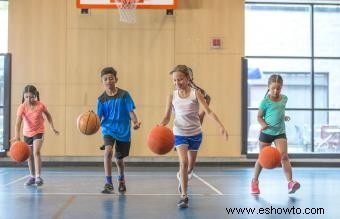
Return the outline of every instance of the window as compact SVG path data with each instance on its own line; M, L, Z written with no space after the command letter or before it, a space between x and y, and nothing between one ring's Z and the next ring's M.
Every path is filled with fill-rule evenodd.
M7 71L9 71L10 55L6 54L8 50L8 1L0 1L0 152L4 152L4 149L8 148L8 144L9 132L8 133L9 125L9 117L4 116L9 112L9 97L7 93L7 99L5 93L9 86L8 82L5 80L9 79L8 76ZM6 118L6 121L3 119Z
M9 149L10 121L10 68L11 58L10 54L1 54L0 52L0 152L2 152L6 149Z
M258 138L260 130L257 118L258 107L267 90L268 77L275 72L283 76L284 84L282 93L288 96L286 112L292 119L286 123L286 130L289 152L295 154L328 153L340 153L340 98L339 93L340 85L340 5L332 4L301 3L297 4L291 3L255 3L248 2L245 7L245 52L246 56L245 75L245 85L247 92L243 97L247 99L247 113L242 114L247 118L242 121L248 121L244 125L246 133L245 150L247 154L258 153Z
M0 53L7 53L8 51L8 1L2 1L0 0Z

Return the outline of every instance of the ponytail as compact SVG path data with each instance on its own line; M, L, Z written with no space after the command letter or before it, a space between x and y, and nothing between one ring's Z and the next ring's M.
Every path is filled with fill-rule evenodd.
M208 100L209 99L210 101L210 97L206 92L206 91L194 83L193 78L193 72L191 68L189 66L188 68L188 72L189 86L192 88L201 92L206 100Z

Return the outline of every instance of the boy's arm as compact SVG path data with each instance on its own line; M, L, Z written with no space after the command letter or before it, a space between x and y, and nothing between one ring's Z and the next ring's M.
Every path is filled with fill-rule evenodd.
M130 114L131 121L133 122L133 129L137 129L140 128L141 124L140 120L139 122L137 116L134 111L132 111L128 114Z
M171 112L172 102L173 96L174 95L170 94L167 99L166 104L164 115L162 120L159 124L159 125L164 126L166 126L170 121L171 116Z
M220 129L220 130L222 134L225 138L227 141L228 139L228 133L226 129L225 128L222 123L217 116L209 107L203 96L200 92L197 92L196 94L199 102L203 107L204 112L219 125Z

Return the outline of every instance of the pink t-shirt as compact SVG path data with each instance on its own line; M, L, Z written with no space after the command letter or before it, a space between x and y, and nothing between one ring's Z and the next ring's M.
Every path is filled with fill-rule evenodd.
M34 109L30 109L30 108L26 103L22 103L19 107L17 111L17 116L21 116L23 119L23 135L27 137L32 137L37 134L42 133L44 133L44 121L43 114L47 109L45 105L41 102L37 101Z

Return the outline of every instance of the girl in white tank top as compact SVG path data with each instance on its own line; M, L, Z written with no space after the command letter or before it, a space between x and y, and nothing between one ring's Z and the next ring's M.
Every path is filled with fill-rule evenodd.
M180 97L179 90L174 90L173 95L172 103L173 111L176 116L174 120L174 125L173 127L174 135L187 136L193 136L201 133L201 127L199 115L199 103L196 96L196 90L190 89L190 93L189 93L188 97L184 98Z
M166 126L170 121L172 111L175 116L173 129L175 136L175 145L180 164L180 168L178 176L179 182L179 190L181 197L177 204L179 208L184 208L188 207L189 200L187 195L188 175L188 167L193 166L196 159L198 149L202 139L201 126L199 112L199 104L203 107L204 112L212 119L213 119L220 128L222 135L228 140L228 133L219 119L213 111L209 107L202 93L190 87L190 74L191 69L184 65L178 65L171 71L173 82L176 88L168 97L167 100L164 117L160 123L160 125ZM190 164L189 165L189 161L194 163Z

